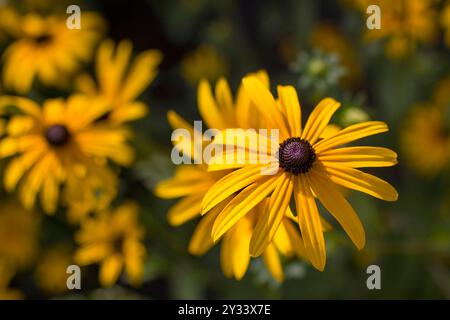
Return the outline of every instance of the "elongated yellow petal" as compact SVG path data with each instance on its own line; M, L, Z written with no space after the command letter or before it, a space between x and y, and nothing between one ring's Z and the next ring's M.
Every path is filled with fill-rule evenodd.
M42 189L40 194L41 198L42 207L47 214L53 214L56 210L58 201L59 189L59 185L56 176L52 174L48 174L45 178L43 184Z
M269 205L263 216L259 219L254 231L250 244L250 254L254 257L261 255L265 249L273 239L284 216L292 196L293 185L294 183L290 175L284 174L280 176L278 184L270 198Z
M38 149L33 149L15 158L9 162L4 175L4 185L6 190L10 192L14 190L19 180L20 180L27 170L29 170L38 159L43 155L44 149L42 148L36 148Z
M199 256L205 254L214 244L213 240L211 235L214 222L219 213L223 210L228 203L230 199L227 199L214 208L204 216L202 217L195 230L191 238L188 248L189 253L193 255Z
M327 163L326 170L329 174L332 181L345 187L366 193L380 199L388 201L396 201L398 198L398 194L394 187L385 181L373 175L351 168L340 165Z
M284 117L279 109L275 100L270 92L258 78L254 76L248 76L243 79L243 84L250 98L258 109L260 113L265 119L271 128L275 128L280 130L280 138L285 139L289 137L289 132Z
M319 102L319 103L312 112L308 119L306 123L301 137L306 140L312 145L318 140L321 134L327 126L331 118L335 112L341 105L332 98L325 98Z
M320 201L324 206L336 219L340 224L356 246L360 250L365 246L365 233L364 228L358 216L346 199L339 192L333 182L322 175L316 174L316 169L310 171L308 174L308 180L314 192L318 197Z
M205 80L201 80L198 89L198 105L199 111L203 120L207 125L211 129L217 129L221 130L226 128L226 124L223 118L224 118L215 101L211 89L210 84Z
M103 261L100 268L99 277L100 282L103 287L111 287L117 280L122 270L123 266L123 261L122 257L118 254L114 254Z
M196 166L190 166L186 165L177 168L175 177L161 181L155 187L153 191L159 197L169 199L195 194L204 194L213 184L205 171L200 169Z
M318 155L318 159L324 162L332 162L355 168L364 167L383 167L395 165L397 162L397 154L393 151L389 149L380 147L347 147L345 148L333 149L323 152Z
M296 208L298 216L298 220L307 255L314 267L323 272L326 261L326 254L324 237L320 218L316 203L305 176L301 175L296 177L296 182L294 186Z
M298 257L305 258L307 259L307 255L305 245L303 239L301 238L298 226L298 221L295 221L295 227L294 224L288 218L284 218L286 219L283 219L282 224L284 227L289 238L289 240L294 252ZM277 244L277 242L274 243Z
M256 181L265 177L261 175L261 166L248 166L241 169L235 171L227 175L221 179L210 188L204 197L202 204L202 214L206 213L219 203L229 196L238 191L250 185Z
M185 223L190 220L200 215L201 207L201 202L203 198L204 194L202 193L197 193L186 197L181 200L169 209L167 216L169 223L173 226L178 226Z
M234 105L230 87L226 79L221 77L218 81L215 88L215 94L218 106L222 112L222 113L225 118L228 127L232 126L236 123Z
M315 144L314 148L317 154L319 154L326 151L356 140L365 137L388 131L388 126L384 122L376 121L369 121L367 122L359 123L348 127L340 131L336 134L330 137L324 139Z
M279 182L277 175L269 178L264 181L257 182L247 187L231 200L222 212L218 216L214 224L212 232L213 240L216 241L226 232L233 227L235 223L261 202L269 194L274 190Z
M269 244L265 250L264 251L263 255L264 261L269 271L274 279L279 282L283 282L284 280L284 275L283 270L278 252L273 244Z
M244 217L230 230L226 234L223 241L230 241L231 253L230 259L234 276L236 280L241 280L245 274L247 270L250 261L249 248L250 239L252 235L252 227L251 220Z
M290 131L291 137L300 137L301 133L301 108L296 90L291 86L278 86L278 96L282 105L285 110L287 116L287 120L289 124Z
M15 96L2 96L0 99L0 114L3 114L5 111L5 107L12 106L17 107L20 111L24 113L32 116L38 119L42 119L42 114L41 109L39 105L33 101L29 99Z

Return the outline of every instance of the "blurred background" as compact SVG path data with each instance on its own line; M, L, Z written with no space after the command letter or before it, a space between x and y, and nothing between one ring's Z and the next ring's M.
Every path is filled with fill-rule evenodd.
M19 205L14 194L0 188L0 256L7 260L14 256L13 266L0 266L0 291L7 297L30 299L62 298L67 299L306 299L450 299L450 100L450 1L416 0L392 1L325 0L315 1L298 0L276 1L262 0L228 1L186 0L172 1L141 0L129 1L76 1L82 10L94 11L104 19L104 32L101 39L131 40L134 54L150 49L158 49L163 56L156 78L138 98L149 106L149 115L130 124L135 132L131 141L137 157L131 166L120 170L118 190L114 205L130 198L140 205L139 223L145 230L143 241L147 250L142 285L134 286L120 276L113 287L103 288L98 279L98 266L94 264L82 268L82 290L68 291L65 286L65 270L78 246L74 236L79 227L67 222L65 210L63 206L53 215L46 215L38 206L30 213ZM152 191L156 183L172 176L175 167L170 160L171 130L165 115L172 108L191 123L200 119L197 109L197 83L205 77L213 84L221 75L227 78L234 94L243 75L263 69L269 73L272 91L279 84L291 84L297 87L304 114L308 114L321 98L331 95L344 105L333 120L339 127L371 119L388 122L389 133L367 139L370 145L388 146L399 153L399 164L395 167L369 170L393 184L399 192L398 202L386 203L362 194L348 194L366 229L367 245L359 253L339 227L326 234L328 261L324 272L318 272L306 262L296 259L284 259L285 281L279 284L272 278L261 259L253 259L245 277L240 282L222 275L217 247L201 257L190 256L186 248L198 220L174 228L168 224L166 213L175 201L156 198ZM0 10L14 7L19 14L34 12L44 15L50 13L66 17L66 8L75 1L22 1L0 1ZM73 91L70 85L57 88L43 84L37 78L32 87L21 95L40 101L49 98L69 96ZM368 290L366 268L373 263L381 267L381 290ZM366 9L372 3L381 7L381 30L368 30ZM16 40L3 26L0 35L2 55ZM77 72L94 72L92 59L84 62ZM18 94L3 85L0 94ZM0 161L2 172L7 160Z

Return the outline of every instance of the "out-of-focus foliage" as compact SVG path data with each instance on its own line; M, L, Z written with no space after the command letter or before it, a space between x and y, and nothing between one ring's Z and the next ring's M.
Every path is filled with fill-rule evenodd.
M64 48L35 53L24 58L30 38L45 40L40 33L29 37L27 23L43 24L42 19L33 19L33 15L67 17L66 8L75 1L27 1L2 1L0 7L1 95L20 95L41 105L47 100L60 97L66 99L81 91L92 98L107 95L109 107L93 125L121 131L112 141L126 140L135 156L133 161L96 159L94 165L109 170L100 179L76 180L76 197L68 195L57 204L54 215L46 215L39 204L26 211L21 204L21 194L6 189L3 180L11 160L9 156L0 161L0 298L128 299L179 298L272 298L279 299L316 298L450 298L450 156L449 41L450 1L401 0L395 1L321 0L256 1L158 0L79 2L83 12L95 12L95 31L81 38L61 36ZM393 168L372 171L378 176L387 178L399 191L399 200L394 203L383 203L361 194L347 194L366 228L367 244L363 251L356 251L338 225L326 235L328 263L324 272L319 272L300 259L283 259L284 282L275 281L261 259L253 259L244 278L239 281L225 277L221 271L218 246L199 258L188 253L188 244L197 223L191 222L175 227L169 224L166 214L175 201L159 199L152 192L158 181L171 177L175 169L170 158L172 132L165 115L172 109L188 120L200 119L197 109L197 84L202 77L213 81L225 75L235 93L244 74L262 69L268 72L272 84L289 84L297 86L303 110L307 115L323 95L334 97L344 105L332 120L338 127L373 119L389 123L390 133L366 140L399 151L399 164ZM15 110L0 115L0 138L21 133L14 130L30 123ZM82 265L82 290L66 291L65 265L78 262ZM381 30L367 30L366 25L368 3L380 5L382 18ZM366 268L372 264L380 265L382 275L382 290L368 290ZM139 204L121 229L110 215L118 214L129 199ZM90 191L98 192L94 209L82 202L91 195ZM99 65L107 56L111 59L109 64ZM115 152L95 149L109 156ZM92 238L88 230L97 229Z

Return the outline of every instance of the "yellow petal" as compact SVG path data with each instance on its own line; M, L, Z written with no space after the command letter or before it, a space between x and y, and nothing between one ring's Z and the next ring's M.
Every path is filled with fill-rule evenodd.
M317 168L308 172L308 179L313 191L318 197L320 201L324 206L336 219L340 224L356 246L360 250L365 246L365 233L364 228L359 218L353 208L337 189L333 182L323 176L316 173Z
M345 187L366 193L380 199L387 201L396 201L398 198L398 194L394 187L385 181L373 175L351 168L340 165L327 163L326 170L329 174L332 181Z
M330 162L336 163L355 168L364 167L382 167L395 165L397 162L397 154L393 151L389 149L380 147L347 147L345 148L333 149L323 152L318 155L318 159L325 163Z
M309 117L306 123L301 137L306 140L312 145L318 140L321 134L327 126L331 118L335 112L341 105L332 98L325 98L319 102L319 103L312 112Z
M279 179L278 184L270 198L269 204L262 217L257 222L250 244L250 254L254 257L261 255L272 240L275 235L284 216L292 196L293 184L293 180L291 179L291 175L286 174L282 174Z
M123 266L123 261L122 257L118 254L114 254L103 261L100 268L99 275L100 284L104 287L111 287L117 280L122 270Z
M221 77L216 84L215 93L217 104L226 120L227 126L228 127L234 126L235 122L236 124L234 105L233 100L230 88L226 79Z
M212 232L213 240L216 241L247 213L265 199L267 195L271 193L274 190L278 183L278 176L274 176L255 183L247 187L231 200L222 212L218 216L215 221Z
M301 108L296 90L291 86L278 86L278 95L280 102L286 113L287 119L290 129L290 133L292 137L300 137L301 133Z
M207 214L203 217L202 217L195 230L191 238L188 249L189 253L193 255L199 256L205 254L214 244L211 235L214 222L218 214L221 212L228 202L229 201L224 201L214 208Z
M231 254L229 259L231 259L231 263L233 274L236 280L241 280L245 274L247 270L250 261L249 248L250 239L252 235L252 227L251 220L246 218L242 218L231 230L228 231L223 240L224 241L230 241Z
M204 194L202 193L197 193L191 196L188 196L181 200L169 209L167 217L169 222L172 226L178 226L200 215L201 207L201 202L203 198Z
M384 122L376 121L368 121L352 125L340 131L336 134L330 137L324 139L315 144L314 148L317 154L319 154L326 151L337 147L346 143L348 143L364 137L388 131L388 127Z
M324 269L326 261L326 254L324 236L318 209L305 176L301 175L296 177L296 182L294 186L296 209L297 207L298 220L307 255L314 267L321 271Z
M284 275L280 259L277 251L274 245L270 244L264 251L263 255L264 261L268 269L275 280L279 282L283 282L284 280Z
M210 84L205 80L201 80L198 87L198 106L200 114L203 120L207 125L211 129L217 129L221 130L226 128L226 124L224 120L224 116L219 109L214 99L211 89Z
M206 194L202 202L202 214L207 212L216 205L234 193L246 187L262 178L265 178L261 174L261 166L248 166L241 169L235 171L227 175L215 183Z
M271 128L275 128L280 130L280 138L283 139L289 137L289 132L286 123L282 114L277 105L275 100L270 92L259 79L253 76L248 76L243 79L243 84L250 98L258 109L260 114L263 116Z

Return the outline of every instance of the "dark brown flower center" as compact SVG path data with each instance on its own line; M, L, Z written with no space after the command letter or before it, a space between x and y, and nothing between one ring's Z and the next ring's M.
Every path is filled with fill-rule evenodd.
M286 171L291 173L295 175L302 173L306 173L312 166L316 158L315 151L311 145L307 140L296 137L285 140L285 141L280 144L279 153L279 166Z
M69 141L70 135L70 134L67 128L63 125L53 125L46 130L45 136L49 144L53 146L61 146L65 144Z
M39 36L34 38L34 40L37 44L44 45L42 44L47 44L51 41L52 37L50 34L43 34Z

